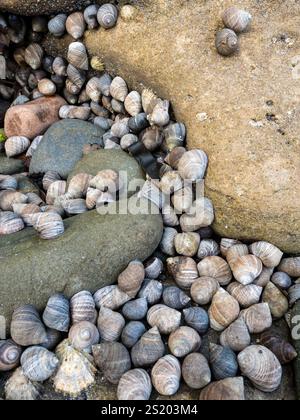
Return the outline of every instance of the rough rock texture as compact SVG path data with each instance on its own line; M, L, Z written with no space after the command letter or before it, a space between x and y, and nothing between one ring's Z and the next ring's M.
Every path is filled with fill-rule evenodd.
M68 178L68 182L75 175L79 173L87 173L94 176L100 171L110 169L125 175L127 178L127 188L132 183L139 179L143 183L145 179L145 175L137 162L134 158L130 157L128 153L120 150L107 150L101 149L83 157L77 164L74 169L70 174ZM124 186L125 184L125 178L124 180Z
M67 103L65 101L62 97L56 95L52 97L46 97L40 98L22 105L12 106L7 112L5 116L4 126L6 137L17 136L24 136L30 139L33 139L37 136L43 134L54 123L59 120L59 111L60 107Z
M0 238L0 288L1 292L0 309L0 315L7 317L9 321L12 310L22 304L29 303L33 304L40 308L44 307L50 295L56 292L64 292L68 297L82 290L88 290L95 291L99 288L115 282L118 275L133 258L143 260L151 255L159 244L162 234L162 220L160 215L131 214L113 215L99 215L96 210L65 220L65 233L60 238L50 241L40 239L35 231L29 228L16 234ZM142 200L142 204L149 203Z
M300 400L300 301L296 302L296 303L293 308L292 315L292 325L294 329L292 333L295 339L294 340L294 345L298 353L298 356L294 363L295 381L296 382L297 394L298 400Z
M25 170L24 162L21 160L11 158L7 158L5 154L0 154L0 174L9 175L10 175L22 172Z
M208 153L210 162L206 184L206 193L214 202L216 209L215 228L221 235L243 239L262 239L269 240L288 252L300 252L300 138L300 111L298 106L300 93L299 66L300 27L299 23L300 3L296 2L267 0L260 2L253 0L236 0L235 5L248 9L254 17L251 31L240 36L240 52L233 57L225 58L218 55L214 46L216 30L223 26L220 17L222 12L232 1L199 0L179 1L158 0L141 9L135 21L125 22L119 19L117 27L109 31L101 30L87 34L85 41L91 54L97 53L104 59L108 69L128 80L131 88L141 89L141 84L151 87L161 96L171 100L178 119L187 124L189 148L201 147ZM49 49L55 51L53 44Z
M76 164L82 157L83 145L91 143L102 144L102 138L104 131L100 128L88 122L77 120L62 120L52 125L45 134L42 141L33 156L30 166L30 174L43 173L52 170L57 171L63 178L67 178L69 174Z
M52 13L63 12L67 12L72 11L85 6L92 2L88 0L52 0L50 3L49 0L1 0L0 6L0 10L12 12L17 14L28 15L48 14Z

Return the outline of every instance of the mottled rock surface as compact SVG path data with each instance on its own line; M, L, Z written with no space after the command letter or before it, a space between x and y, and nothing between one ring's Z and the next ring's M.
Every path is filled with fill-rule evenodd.
M16 136L24 136L30 139L33 139L37 136L42 134L53 124L59 120L59 111L60 107L67 103L65 101L61 96L56 95L56 96L45 98L47 97L40 98L22 105L12 106L7 112L5 116L4 126L6 137Z
M25 170L24 162L21 160L11 158L7 158L5 154L0 154L0 174L9 175L10 175L22 172Z
M1 0L0 6L0 10L7 11L18 14L27 15L50 14L50 13L67 12L72 11L85 6L91 2L87 0L53 0L50 2L47 0Z
M145 7L137 1L140 12L134 21L125 22L120 18L116 27L109 31L101 30L87 34L85 40L90 53L101 55L109 70L124 77L132 88L142 89L142 84L152 88L161 96L171 100L178 120L186 123L188 131L188 143L190 148L201 147L208 153L210 162L206 182L206 194L213 199L216 210L215 230L222 235L244 239L264 239L273 242L285 251L295 253L300 251L300 127L299 98L300 94L299 65L300 30L299 23L300 2L284 2L245 0L236 0L235 5L249 10L254 17L251 31L240 36L240 51L232 57L225 58L218 55L214 45L216 31L222 27L221 14L226 7L233 4L230 0L219 1L211 0L203 1L161 0L150 3ZM53 44L49 49L55 51Z
M42 141L33 156L30 166L30 174L44 173L50 170L58 171L62 178L67 178L69 174L73 169L76 164L83 156L83 145L96 143L101 145L104 132L101 128L91 123L79 120L61 120L51 126L44 136Z

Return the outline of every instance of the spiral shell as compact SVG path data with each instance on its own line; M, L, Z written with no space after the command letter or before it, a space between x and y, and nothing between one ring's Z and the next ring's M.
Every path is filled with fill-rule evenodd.
M163 293L163 301L165 305L171 308L175 309L180 310L187 306L190 302L191 300L187 294L185 293L180 289L178 287L170 286L165 289Z
M240 243L234 245L227 250L226 257L228 263L230 264L234 262L237 258L248 255L249 254L249 250L247 245Z
M150 308L148 312L147 317L148 324L152 327L156 326L159 330L161 334L167 335L176 330L180 326L181 318L181 313L178 311L161 304L159 304Z
M13 210L13 206L16 204L25 204L27 201L27 196L23 193L11 190L6 190L4 191L0 191L0 208L5 212L10 212ZM2 223L6 220L2 219ZM5 218L7 220L8 220L6 216Z
M69 34L76 40L82 37L84 33L86 26L86 24L84 18L83 13L79 12L76 12L69 15L66 21L66 29Z
M178 390L180 385L181 371L181 367L179 361L175 357L171 355L167 355L158 360L152 369L151 373L152 381L153 385L159 394L165 396L171 396L175 394Z
M79 173L72 177L72 178L69 183L67 190L67 192L68 198L75 199L84 197L87 193L88 188L92 177L91 175L84 173Z
M238 377L236 378L229 378L216 382L214 382L206 387L201 393L199 399L202 401L245 401L245 394L244 381L242 377Z
M238 9L239 8L233 7L229 7L229 8L225 10L222 17L224 25L237 33L240 33L246 31L249 27L252 20L252 18L251 14L246 11Z
M79 91L81 90L86 80L86 75L84 71L78 69L71 64L69 64L67 68L67 75L70 81L77 87ZM87 94L87 89L86 92Z
M153 258L147 261L145 265L145 276L151 279L157 279L163 271L164 267L163 263L160 258L154 257Z
M238 244L242 243L235 239L225 238L223 238L221 239L220 248L222 256L226 257L227 255L228 250L233 246L237 244Z
M94 295L94 300L97 308L99 309L103 306L108 308L112 310L116 310L118 309L131 299L128 295L120 290L118 286L114 285L110 286L107 286L98 290Z
M293 277L300 277L300 257L293 257L289 258L283 258L278 268L278 270L286 273L290 276Z
M177 234L174 241L175 247L176 250L179 255L187 256L188 257L192 257L196 254L199 247L200 241L200 235L197 233L191 232L189 233L181 233Z
M149 400L151 395L152 389L152 385L150 377L146 371L142 369L134 369L125 373L121 378L119 382L117 392L118 400L125 401L140 400L144 401Z
M23 136L15 136L8 138L5 143L5 150L7 157L13 157L21 154L26 151L29 147L30 143L29 139Z
M24 374L22 368L17 368L14 372L10 378L7 381L5 385L5 396L6 400L19 401L30 401L37 400L40 396L40 391L37 383L33 384Z
M20 359L22 352L22 348L18 345L12 340L0 340L0 372L3 372L12 370L18 366L20 361Z
M13 212L3 211L5 212L0 212L0 235L7 235L15 233L20 231L21 230L25 228L23 220L14 213ZM1 197L0 200L1 202Z
M268 349L262 346L250 346L238 355L238 360L240 368L244 376L246 376L253 383L255 387L264 392L270 393L275 391L280 385L282 377L282 368L276 356Z
M218 244L215 240L211 239L202 239L199 246L197 255L199 259L203 259L207 257L214 256L218 256L220 253L220 249Z
M209 318L207 313L204 309L197 307L191 307L183 310L184 319L187 325L195 330L200 334L204 334L208 331L209 327Z
M95 4L93 4L85 8L84 13L84 18L86 23L88 27L88 29L96 29L98 26L97 15L99 8L99 6Z
M259 334L270 328L272 325L272 317L270 309L268 303L263 303L254 305L247 309L241 312L241 316L242 316L247 326L250 333L253 334Z
M105 341L110 342L118 341L119 338L125 325L125 321L122 315L107 308L101 306L97 323L101 338Z
M138 196L144 198L148 200L160 209L164 207L165 197L154 182L150 180L147 180L140 191Z
M53 171L49 171L47 172L46 172L43 178L43 187L45 191L49 191L48 190L51 185L52 184L57 181L60 181L61 179L60 175L57 172ZM56 184L56 189L59 185L61 187L62 191L66 191L65 190L63 187L66 185L64 184ZM55 197L56 199L56 196Z
M90 322L82 321L72 326L69 332L68 338L71 344L75 349L89 353L93 352L92 351L92 346L98 344L100 339L100 335L95 325Z
M39 213L32 215L32 224L34 228L39 234L40 238L47 240L55 239L64 234L64 224L61 216L57 213L51 212L46 213Z
M86 48L83 43L78 42L74 42L69 45L68 52L67 56L68 62L77 68L83 70L88 70L89 66L88 56L87 53Z
M170 350L173 355L179 358L184 357L193 352L199 350L201 343L201 339L198 333L191 327L184 326L171 333L168 342L168 346Z
M200 278L194 282L191 288L191 294L193 301L199 304L200 305L206 305L210 303L212 301L213 297L218 290L220 286L217 280L213 278L209 277L202 277Z
M187 212L191 207L193 203L193 191L190 185L186 185L180 190L175 192L171 199L175 210L180 214L184 212Z
M174 257L176 258L171 258L167 261L169 265L177 285L184 290L189 290L195 281L198 277L198 274L196 262L192 258L188 257Z
M175 123L167 126L164 130L164 132L165 144L168 151L171 151L176 148L183 146L186 136L186 129L184 124L180 123ZM184 151L185 153L185 148Z
M118 18L118 11L116 7L112 4L107 3L100 7L97 14L97 19L100 26L105 29L109 29L115 26L117 22Z
M223 347L227 347L236 352L240 352L250 345L251 339L247 326L243 318L241 317L234 322L225 330L222 333L220 337L220 342Z
M130 115L134 117L141 113L142 109L141 95L136 91L132 91L126 96L124 104L126 110Z
M62 57L59 56L54 59L52 66L54 73L59 76L66 76L67 74L67 64L66 60Z
M267 242L263 241L259 242L257 242L250 245L250 252L261 260L265 267L269 268L273 268L278 266L279 265L282 258L283 254L280 249L273 245Z
M145 148L151 152L153 152L158 149L161 145L163 141L163 135L159 127L154 126L152 127L146 128L145 130L141 132L140 137L140 141L144 144Z
M122 343L128 348L131 349L139 340L146 331L146 329L143 323L139 321L130 321L124 328L122 332L121 339Z
M67 15L63 14L60 14L49 20L48 24L48 28L50 33L57 37L62 37L60 36L64 35L66 29L66 25Z
M289 308L289 305L288 300L284 294L271 282L269 282L265 288L262 297L262 301L267 303L269 306L273 317L278 319L283 317L287 312Z
M170 120L169 109L170 105L169 101L165 100L166 101L158 100L156 105L154 107L152 113L148 115L148 119L151 125L159 126L160 127L164 127L169 124Z
M33 43L28 46L25 50L25 60L28 65L34 70L36 70L40 68L42 64L42 60L43 58L44 52L42 48L39 44L35 43Z
M163 291L163 285L158 281L154 280L146 279L142 285L142 286L138 294L138 297L145 297L147 300L149 306L151 306L159 302L161 298Z
M208 159L206 153L201 150L196 150L196 149L187 152L182 156L178 164L178 169L179 173L184 180L189 180L194 182L202 180L205 174L207 167L208 163Z
M240 306L246 308L258 303L259 303L263 290L263 288L252 284L244 286L237 282L233 282L235 283L232 283L228 286L227 291L239 302Z
M229 56L233 54L237 51L239 47L239 43L238 38L235 32L230 29L224 29L217 32L215 44L218 51L220 55L225 56Z
M85 390L95 382L96 369L88 355L73 348L70 344L68 340L64 340L56 349L56 354L60 361L60 365L58 371L53 379L55 390L64 394L74 397L78 396L81 392Z
M163 253L170 256L175 256L176 252L175 245L175 238L177 234L177 230L176 229L168 227L164 229L164 232L160 243L160 247Z
M55 355L46 349L42 347L37 346L33 346L25 350L21 357L21 365L25 376L30 380L34 382L43 382L50 378L55 372L59 364L59 361Z
M68 332L70 324L70 307L68 299L62 294L56 294L49 298L43 314L43 321L45 325L49 328L59 331L64 332Z
M113 79L110 86L110 93L113 98L121 102L124 102L128 94L128 88L126 82L121 77L117 77Z
M210 363L213 375L216 380L220 380L236 376L238 371L238 365L236 356L234 352L229 348L228 348L213 344L210 344Z
M221 286L225 286L229 284L232 278L232 274L229 266L226 261L224 261L221 257L215 256L207 257L200 261L198 265L198 270L200 277L211 277L217 280Z
M61 196L65 194L67 185L66 181L54 181L48 186L46 200L47 204L52 205L54 204L56 199Z
M144 333L138 342L132 347L131 354L132 361L135 367L149 366L153 364L165 354L165 346L161 338L158 328L155 327Z
M216 331L222 331L226 329L229 325L237 319L240 313L240 308L238 302L227 292L224 289L220 288L216 293L213 298L212 303L209 309L209 313L211 328Z
M135 298L140 289L145 277L145 272L143 264L139 261L132 261L124 271L119 275L118 280L118 285L120 289L132 298Z
M289 275L283 272L275 272L271 278L272 283L274 284L281 289L289 289L292 285L292 280Z
M97 313L95 309L95 303L93 297L91 293L87 291L81 291L73 296L70 302L71 318L73 324L75 324L84 321L95 323L96 319Z
M261 335L260 340L259 339L260 344L268 348L278 358L279 362L283 365L287 364L294 360L297 356L297 352L293 346L278 335L273 333L272 331L267 331Z
M249 285L261 274L263 266L260 259L253 255L245 255L240 257L239 257L230 262L230 267L236 280L244 285Z
M42 323L39 315L36 309L31 305L25 305L20 307L13 312L11 324L10 329L12 339L19 345L24 347L41 344L46 341L47 337L45 328Z
M88 82L86 86L86 92L89 98L93 101L97 103L98 103L101 97L101 83L99 78L97 77L92 77Z
M72 199L70 200L65 198L64 200L60 201L60 203L63 208L68 215L73 215L85 213L85 212L89 210L87 209L85 199Z

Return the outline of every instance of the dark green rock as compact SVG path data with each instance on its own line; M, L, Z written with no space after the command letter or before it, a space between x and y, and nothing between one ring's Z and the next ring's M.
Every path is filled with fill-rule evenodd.
M160 214L151 215L147 214L132 215L134 214L99 215L96 210L65 220L65 233L59 239L47 241L40 239L35 231L30 228L15 234L0 238L0 315L7 317L7 326L13 309L21 305L30 303L36 305L40 310L44 307L50 295L57 292L61 292L71 296L78 291L86 289L92 291L104 286L115 282L119 273L124 269L131 260L136 259L144 260L150 256L158 246L162 235L163 225ZM148 206L148 201L143 200L138 202Z
M69 174L73 169L76 164L83 156L83 145L92 143L102 144L102 137L105 131L91 123L78 120L62 120L52 125L45 134L42 141L33 156L30 166L30 174L44 173L50 170L58 171L62 178L67 178Z
M294 362L294 369L296 386L297 392L297 397L299 401L300 399L300 300L295 303L295 304L292 311L292 326L293 330L292 331L292 335L294 343L294 346L298 354L297 358Z
M25 167L23 161L21 160L6 157L5 154L0 154L0 174L9 175L11 175L25 171Z

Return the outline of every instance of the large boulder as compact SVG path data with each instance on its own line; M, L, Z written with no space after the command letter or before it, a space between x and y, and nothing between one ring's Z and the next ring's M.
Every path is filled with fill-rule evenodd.
M240 36L240 52L233 56L225 58L217 54L214 43L216 31L223 26L220 17L224 9L233 3L229 0L218 2L213 0L201 1L161 0L141 9L135 20L128 22L119 19L118 24L113 30L86 33L85 42L91 55L96 54L101 56L109 70L124 77L132 88L140 89L142 84L153 89L161 96L171 100L177 119L187 124L189 148L203 148L209 155L209 166L206 182L206 194L213 200L216 210L215 230L221 235L243 239L263 239L271 241L288 253L300 253L300 117L299 104L300 82L298 76L299 59L298 42L300 31L298 19L300 8L299 2L284 2L245 0L237 0L234 4L250 11L253 16L253 23L250 31ZM48 50L57 51L53 42Z
M87 6L91 2L88 0L51 0L53 1L45 0L1 0L0 5L0 10L7 11L17 14L28 15L48 14L62 12L68 12Z
M16 234L0 238L0 288L1 292L0 307L0 316L4 316L9 324L11 313L17 306L30 303L36 305L40 310L44 307L50 295L56 292L62 292L70 297L79 291L84 290L96 291L97 289L115 282L119 274L131 260L136 259L144 260L152 254L159 244L162 234L163 225L161 215L157 214L150 214L140 211L144 214L114 214L100 215L96 210L65 220L65 233L59 239L47 241L40 239L35 231L29 228ZM141 205L148 205L148 201L142 200Z

